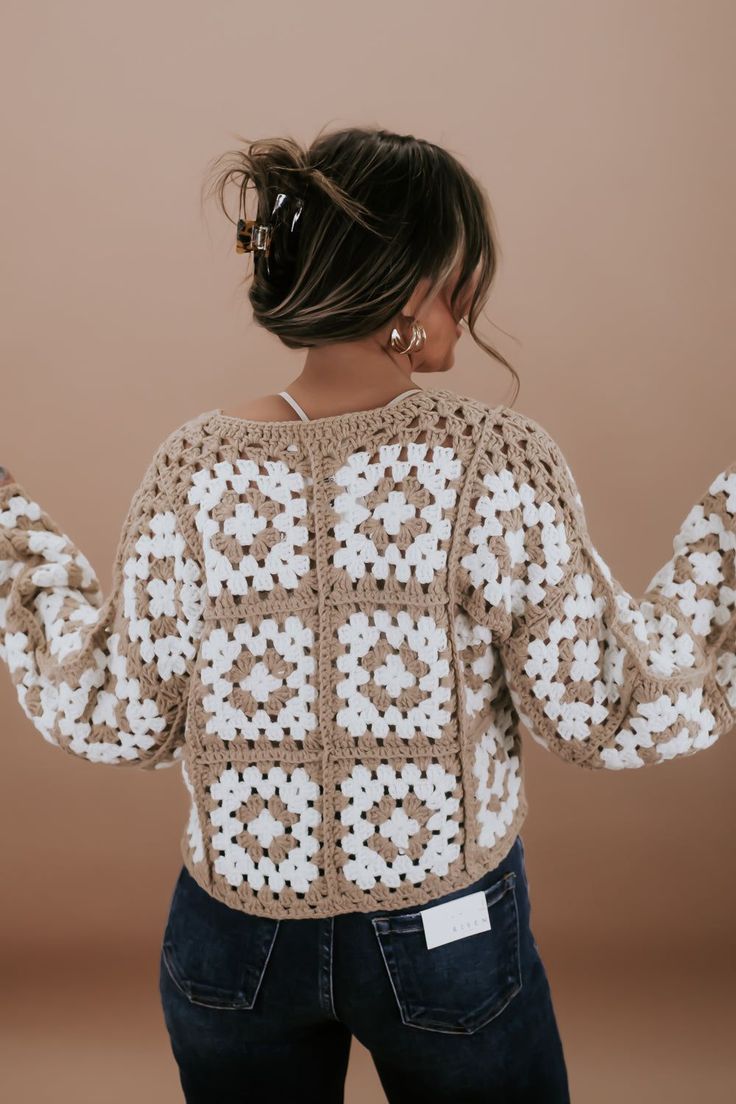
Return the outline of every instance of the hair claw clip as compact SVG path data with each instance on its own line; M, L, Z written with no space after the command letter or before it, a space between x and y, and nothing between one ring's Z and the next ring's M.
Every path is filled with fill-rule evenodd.
M237 226L236 241L236 252L267 252L270 240L270 227L266 224L257 224L256 220L239 218Z

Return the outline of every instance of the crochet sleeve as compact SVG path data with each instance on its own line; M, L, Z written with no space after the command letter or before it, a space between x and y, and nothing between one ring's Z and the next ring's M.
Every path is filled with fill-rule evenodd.
M638 601L617 580L591 541L577 484L558 445L535 420L513 412L498 421L482 454L470 498L468 536L461 562L469 613L494 631L505 680L518 715L534 740L564 759L588 768L636 768L691 754L708 747L736 725L736 463L716 475L687 514L674 537L671 557L658 569Z
M69 753L95 763L151 769L168 766L181 757L189 680L202 627L202 592L199 565L189 553L166 490L159 466L160 446L133 498L118 542L111 591L104 599L98 578L84 554L17 481L0 486L0 657L7 665L22 709L45 740Z

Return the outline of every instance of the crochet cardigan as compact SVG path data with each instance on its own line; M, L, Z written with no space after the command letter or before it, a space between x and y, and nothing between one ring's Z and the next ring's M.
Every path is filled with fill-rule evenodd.
M180 424L158 447L133 498L122 531L107 599L85 555L17 481L0 487L0 648L23 711L47 742L89 763L156 770L178 764L188 795L188 818L181 837L182 860L201 888L235 909L280 919L417 906L474 881L505 858L526 816L520 725L549 752L583 768L616 770L657 764L707 748L736 725L736 463L717 474L678 528L670 557L637 600L616 580L591 541L578 488L560 448L537 421L510 408L436 388L408 392L387 406L304 421L253 422L214 409Z

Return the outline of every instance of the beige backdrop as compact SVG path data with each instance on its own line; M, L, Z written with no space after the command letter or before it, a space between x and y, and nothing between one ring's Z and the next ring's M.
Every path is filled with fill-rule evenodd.
M670 553L673 533L714 474L734 459L736 168L734 114L736 6L728 0L657 0L332 4L34 2L4 7L0 106L3 128L1 460L79 544L107 589L122 518L156 444L189 416L287 386L302 360L252 324L239 285L245 259L233 250L234 231L213 205L200 217L199 188L207 161L246 137L288 133L308 141L320 125L377 124L449 146L488 187L501 236L502 262L483 330L515 364L524 381L516 407L538 419L560 443L576 476L596 545L622 583L637 596ZM524 829L535 927L553 985L575 1101L580 1101L733 1099L736 1069L728 1044L734 1032L734 794L736 732L699 756L644 770L592 774L557 761L526 737L526 772L531 809ZM178 771L143 774L77 762L48 746L23 715L5 667L0 670L3 960L7 1099L34 1101L66 1101L180 1100L156 994L158 946L179 861L178 842L187 807ZM416 379L499 403L509 398L508 375L464 337L451 375ZM347 1101L382 1101L367 1055L355 1045Z

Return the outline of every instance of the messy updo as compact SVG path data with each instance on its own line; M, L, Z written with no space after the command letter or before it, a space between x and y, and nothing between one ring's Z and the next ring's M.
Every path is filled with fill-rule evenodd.
M291 204L304 200L298 220L275 219L268 260L254 252L251 285L248 294L255 320L291 348L303 348L369 336L395 318L421 279L430 280L429 298L442 289L455 268L459 274L449 305L459 322L458 306L477 271L477 285L464 318L475 343L507 368L519 385L519 376L504 356L478 336L475 327L495 274L499 252L495 234L493 213L485 190L449 151L426 140L369 127L353 127L320 133L307 149L290 137L249 140L237 135L246 148L226 152L214 162L202 192L216 195L227 218L235 225L225 204L225 190L230 178L239 181L239 215L268 223L278 192L285 192ZM249 212L246 202L254 190L257 207Z

